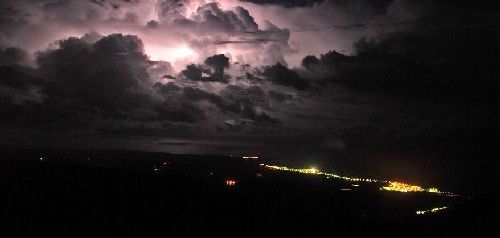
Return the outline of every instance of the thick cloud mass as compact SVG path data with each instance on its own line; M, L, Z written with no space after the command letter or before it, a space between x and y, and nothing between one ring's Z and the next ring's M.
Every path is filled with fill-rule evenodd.
M78 1L74 0L52 1L38 1L34 3L29 0L9 1L2 2L0 28L0 44L8 47L21 47L30 54L42 49L54 41L71 36L78 37L90 31L94 31L106 34L118 32L125 34L138 35L145 43L145 50L153 60L170 60L178 70L190 63L201 63L206 57L216 54L230 54L240 61L254 61L251 63L262 65L275 63L279 61L284 63L284 57L290 49L288 43L289 31L266 23L259 25L254 17L246 8L239 6L229 7L214 1L176 0L110 1ZM171 54L167 53L186 46L196 50L195 54ZM272 52L268 48L270 44L274 44ZM262 58L255 62L256 57ZM233 46L238 43L238 47Z
M230 77L225 75L224 74L224 69L228 68L229 66L229 58L222 54L218 54L220 55L216 55L208 57L204 62L205 64L211 68L211 76L209 76L215 80L213 81L225 81L224 77L225 78Z
M271 66L266 67L264 70L263 75L268 78L274 83L286 86L290 86L299 90L306 90L309 86L309 82L301 77L298 73L293 70L291 70L279 63L278 64Z
M27 53L22 49L14 47L10 47L5 49L0 49L0 65L9 65L22 63L26 59Z
M159 21L164 21L171 22L184 19L187 10L186 8L186 4L190 1L184 0L164 0L160 1L156 1L156 7Z
M337 6L343 7L354 8L355 6L362 7L366 6L373 9L378 12L385 12L387 8L393 0L239 0L245 2L251 2L256 4L269 5L273 5L282 6L287 8L298 7L310 7L316 4L325 2L333 4Z
M181 71L181 75L190 80L197 81L210 81L215 82L228 83L231 76L224 74L224 69L229 68L229 58L223 54L219 54L215 55L209 57L205 60L203 65L198 65L192 64L188 65L185 69Z
M257 4L279 5L282 6L289 8L290 7L302 7L311 6L316 3L325 1L323 0L281 0L283 1L277 0L241 0L239 1L246 2L251 2Z
M204 62L205 64L209 66L213 69L215 74L223 74L224 69L229 67L229 58L222 54L218 54L220 55L215 55L207 58Z
M241 7L237 7L234 11L226 11L222 10L216 2L212 2L203 5L198 8L192 18L194 23L198 23L200 27L208 29L212 31L215 30L221 30L224 32L233 32L252 31L256 31L258 27L253 18L249 14L247 10Z
M248 127L274 126L279 124L279 120L271 117L265 110L269 110L266 93L258 86L244 86L228 85L230 76L223 72L230 67L229 58L222 54L216 55L206 58L203 65L190 65L179 74L185 76L179 78L168 75L171 70L167 62L152 61L144 53L144 46L142 40L136 36L117 34L102 37L88 34L81 38L72 37L58 41L54 48L38 52L36 56L36 68L20 66L15 63L22 59L21 49L6 50L6 56L0 69L1 86L2 122L15 127L22 127L37 130L54 130L72 133L79 130L85 133L120 134L136 131L140 134L189 135L202 126L207 131L231 132L235 130L241 131ZM213 82L223 83L222 90L218 93L207 92ZM209 84L203 85L192 85L193 80ZM227 119L234 123L227 124Z
M89 44L81 39L71 38L61 41L59 49L38 53L37 60L41 76L46 79L44 92L51 97L74 104L91 105L123 109L141 102L141 87L150 80L146 70L147 58L144 54L142 41L136 37L117 34L106 37L93 44Z
M152 86L152 81L146 69L152 64L144 54L142 41L138 37L126 35L114 34L103 38L94 43L88 43L82 38L70 38L59 41L57 49L38 52L36 61L38 65L36 72L39 79L35 80L27 80L16 75L10 75L13 79L32 87L39 86L44 99L42 102L26 102L19 105L5 104L8 109L21 110L8 116L14 123L28 126L42 126L51 125L52 129L63 130L70 130L78 128L95 129L100 129L108 123L130 121L160 121L164 120L193 122L203 118L203 112L194 105L190 105L188 101L176 103L169 103L155 95Z
M354 44L357 54L351 56L333 51L317 56L307 56L302 61L302 66L315 76L339 83L360 91L406 97L459 99L469 101L480 100L486 102L490 101L495 93L499 89L498 72L492 67L495 63L496 51L484 46L492 46L497 40L498 27L484 19L462 14L447 20L436 26L436 16L423 17L408 30L369 39L363 37ZM477 24L473 27L465 25L472 18Z
M498 65L499 46L498 1L457 1L452 4L442 1L386 0L325 0L301 1L236 0L214 1L193 0L89 1L66 0L56 1L7 0L0 2L0 145L21 146L83 146L108 147L123 148L122 140L129 140L130 148L172 151L180 153L217 153L277 155L281 158L305 160L312 158L330 165L341 166L361 161L365 169L379 168L413 175L416 167L393 162L400 157L385 152L407 153L418 151L414 161L423 172L435 171L429 156L441 152L452 163L455 156L473 155L484 159L488 153L479 154L475 151L491 151L497 138L499 125L497 95L500 90ZM199 146L169 146L171 140Z

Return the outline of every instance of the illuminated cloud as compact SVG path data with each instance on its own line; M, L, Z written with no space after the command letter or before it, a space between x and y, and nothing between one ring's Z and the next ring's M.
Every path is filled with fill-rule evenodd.
M0 99L1 143L21 144L31 142L27 135L38 143L51 144L51 133L67 133L69 139L85 135L92 141L97 138L117 138L125 135L138 144L153 142L154 149L164 149L154 141L174 137L192 140L236 141L246 145L239 148L270 153L287 153L300 158L338 158L339 153L364 153L362 148L391 146L405 148L405 143L421 148L431 144L443 149L461 138L473 138L487 145L493 141L491 128L498 128L495 101L498 89L497 51L493 47L498 40L498 19L494 18L498 3L491 1L460 1L456 4L432 1L392 0L371 1L365 0L284 1L232 0L209 1L197 0L86 1L68 0L55 1L7 0L0 3ZM342 146L324 146L334 139L344 142ZM464 146L445 151L460 151Z
M0 44L9 47L21 47L27 51L30 59L34 59L31 55L37 51L42 50L55 41L67 37L79 37L91 31L106 35L117 33L136 35L142 39L145 44L145 52L154 60L162 60L171 62L174 68L179 71L191 61L202 62L206 57L216 54L229 54L241 61L258 65L272 64L278 62L284 63L284 56L289 49L288 43L289 31L267 23L260 26L249 11L242 6L227 7L214 1L178 0L167 0L163 1L145 0L140 2L132 1L76 1L72 0L60 1L42 1L35 3L25 0L21 1L7 1L2 3L0 27L3 31L0 35ZM253 42L250 48L228 46L222 42ZM269 50L269 44L272 44L273 51Z

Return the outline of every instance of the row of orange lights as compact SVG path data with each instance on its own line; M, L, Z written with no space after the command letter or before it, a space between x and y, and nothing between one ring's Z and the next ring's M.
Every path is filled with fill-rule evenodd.
M235 186L237 182L235 181L237 180L229 179L225 181L225 184L228 186Z

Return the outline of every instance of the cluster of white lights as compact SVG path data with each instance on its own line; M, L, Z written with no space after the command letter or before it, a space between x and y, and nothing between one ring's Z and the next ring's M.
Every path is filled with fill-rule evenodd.
M241 158L246 159L257 159L260 157L256 156L244 156Z
M327 177L328 178L332 177L338 179L340 179L352 182L364 182L373 183L382 182L386 182L388 181L365 178L348 177L332 173L322 172L316 168L305 168L301 169L295 168L290 168L283 166L276 166L272 165L260 164L262 166L269 169L276 170L293 172L306 174L310 174L323 175Z
M422 210L416 211L417 216L418 215L423 215L431 213L435 213L446 209L449 207L444 206L442 207L438 207L430 209L424 210Z

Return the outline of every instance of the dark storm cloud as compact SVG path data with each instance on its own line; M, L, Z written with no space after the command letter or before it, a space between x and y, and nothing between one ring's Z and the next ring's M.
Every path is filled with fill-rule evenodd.
M242 7L239 6L235 8L235 9L238 14L239 17L242 21L244 26L247 31L257 30L258 28L258 26L254 19L250 14L248 10Z
M172 22L172 21L181 20L185 19L186 9L186 4L190 1L186 0L161 0L156 2L156 7L159 21L163 21Z
M322 2L325 0L241 0L239 1L246 2L251 2L256 4L271 5L278 5L289 8L294 7L305 7L314 5L316 3Z
M388 144L395 142L403 148L404 146L417 148L434 144L457 151L462 150L454 143L481 135L498 135L498 108L496 104L496 92L500 91L499 72L495 67L500 26L491 13L496 4L487 3L461 2L451 5L437 2L432 11L412 22L403 30L370 38L362 38L355 43L356 54L351 55L330 51L318 56L306 56L302 62L302 70L297 70L301 76L325 82L332 87L345 87L351 97L346 102L353 106L364 95L374 95L372 101L361 104L370 106L363 109L369 117L350 125L348 119L343 122L344 128L335 132L349 144L361 147L388 148ZM480 143L486 145L490 142L482 139ZM335 117L339 117L347 113L340 113ZM335 101L335 105L339 105L341 101ZM352 121L356 117L348 116ZM376 109L369 113L365 111ZM329 113L320 113L324 116Z
M146 26L147 28L156 29L160 27L158 26L160 26L158 21L152 20L151 20L147 22Z
M267 93L269 93L269 97L279 102L284 102L288 100L292 100L293 99L293 95L272 90L271 90Z
M221 54L207 57L202 65L192 65L181 73L182 77L173 77L168 74L172 72L170 63L150 60L145 54L142 40L136 36L117 34L105 36L92 32L80 38L70 37L59 41L47 49L36 54L36 68L18 65L15 55L7 51L5 65L0 66L0 98L2 127L19 128L44 132L56 131L89 135L114 136L192 136L201 130L216 133L248 133L265 128L269 130L279 130L281 121L272 115L268 97L263 89L256 85L229 85L231 77L225 72L231 70L229 58ZM213 92L214 82L221 82L219 91Z
M25 50L15 47L10 47L3 49L0 46L0 65L8 65L17 64L21 63L26 60L27 54Z
M277 40L269 39L253 39L251 40L232 40L216 41L215 44L218 45L235 44L258 44L268 42L273 42Z
M206 100L213 104L217 106L223 111L225 107L225 103L223 98L218 95L196 88L189 87L185 87L183 90L184 95L190 100L195 101L197 101Z
M349 11L351 9L356 9L356 7L361 8L367 7L375 13L378 14L384 14L387 10L387 9L394 0L340 0L327 0L335 5L341 7L345 10Z
M36 71L26 66L22 65L26 63L27 54L23 49L11 47L4 49L0 48L0 102L7 108L6 104L13 103L21 104L28 101L35 102L41 100L41 96L38 91L37 84L40 84Z
M190 80L197 81L208 81L226 83L228 82L230 76L223 73L225 69L229 67L229 58L223 54L214 55L209 57L204 60L204 65L197 65L193 64L187 65L185 69L179 73Z
M333 25L326 28L337 30L350 31L360 29L366 29L367 27L367 25L363 23L352 23L354 24L344 25Z
M24 90L28 89L30 84L36 83L35 76L34 78L33 72L26 68L19 66L13 65L8 66L0 66L0 85L18 89Z
M225 32L233 32L254 31L258 31L258 26L254 19L245 8L238 6L233 10L223 10L218 2L211 2L200 4L189 19L187 16L187 7L193 2L189 0L163 0L157 2L157 12L160 23L172 24L184 27L210 31Z
M0 129L18 127L49 131L69 131L93 135L102 139L102 134L119 136L186 137L192 138L232 136L232 141L243 141L253 134L255 142L264 140L276 152L275 145L284 145L291 140L313 151L328 141L344 141L346 150L367 145L417 140L429 143L449 139L452 131L471 132L497 128L495 92L499 91L496 65L498 34L497 6L490 2L459 1L452 5L444 2L399 0L389 1L273 1L248 1L256 3L228 9L227 5L186 0L154 1L71 1L38 1L36 5L26 1L2 1L0 11ZM152 59L176 58L187 47L195 53L172 64ZM80 36L89 31L124 33L104 36L94 32L79 38L69 36ZM273 133L276 137L266 140L266 133ZM290 33L286 28L302 30ZM51 41L62 39L56 43L47 46ZM33 52L46 49L33 56Z
M178 97L168 97L162 103L158 105L154 105L154 111L155 113L151 119L158 121L163 121L182 122L193 123L197 122L206 118L206 114L204 110L199 106L190 102L191 101Z
M234 56L238 56L241 61L245 61L260 65L273 64L277 62L285 63L284 57L291 50L288 44L289 36L289 31L266 22L259 25L250 11L240 6L228 7L226 3L210 2L187 0L169 0L157 1L153 0L135 1L105 1L101 0L87 1L68 0L64 1L53 1L47 0L34 3L29 0L22 0L18 1L8 0L1 3L0 11L0 44L10 47L23 47L30 55L56 40L70 36L80 36L89 31L106 32L120 32L124 34L137 35L146 42L146 50L152 59L168 60L178 69L185 66L184 57L168 55L163 52L167 49L174 49L183 45L187 45L197 53L191 63L197 63L207 56L222 52L228 52ZM229 49L221 42L244 42L253 43L250 47L245 46ZM179 65L175 64L177 60L182 61Z
M397 95L408 97L448 97L475 100L493 98L494 92L499 88L498 73L494 68L496 51L491 48L498 40L499 26L485 19L471 16L462 16L445 21L441 18L426 17L407 31L385 35L375 39L363 38L354 44L358 54L349 56L333 51L323 54L318 58L314 56L308 56L303 59L302 66L317 76L322 76L330 80L364 92L378 92L396 96ZM470 18L477 22L472 26L468 26Z
M184 122L193 123L205 117L203 109L183 98L169 95L169 92L181 90L172 85L154 85L147 71L150 66L159 63L150 61L144 53L142 40L135 36L114 34L102 38L94 43L89 43L82 38L68 38L58 42L59 48L44 51L37 54L38 69L29 69L35 73L27 74L28 70L15 70L11 68L2 69L2 85L26 91L36 86L41 88L43 99L36 102L28 102L13 104L7 101L5 105L9 112L4 119L13 123L28 126L41 126L55 129L66 130L80 128L101 130L106 131L105 125L113 122L126 124L136 121L146 124L149 122L160 121ZM155 88L162 94L155 94ZM32 78L34 74L39 78Z
M393 0L239 0L245 2L251 2L256 4L269 5L274 5L281 6L286 8L305 7L310 7L316 4L325 2L333 4L334 6L343 8L347 11L354 11L359 8L369 7L373 11L379 14L384 13L387 8Z
M89 44L78 38L70 38L59 43L60 48L52 51L40 52L37 57L37 62L39 66L41 77L46 79L44 92L51 97L56 98L60 101L68 101L80 104L100 105L100 107L125 108L139 104L148 98L141 95L141 85L149 82L149 76L146 70L147 58L143 52L143 43L139 38L132 36L124 36L120 34L115 34L104 38L93 44ZM130 88L137 89L134 93L129 93Z
M230 102L229 105L226 106L228 110L236 112L243 112L249 110L254 110L254 106L258 106L262 108L268 108L268 100L266 96L264 91L258 86L251 86L246 88L234 85L229 85L220 93L226 100Z
M209 57L204 61L205 65L209 66L212 69L210 77L214 79L213 81L222 81L222 82L226 81L229 76L225 76L224 73L224 69L228 68L229 66L229 58L227 57L223 54L220 54L212 56Z
M107 9L111 9L115 10L119 9L122 5L123 4L138 4L141 2L138 0L87 0L94 4L96 4L96 5ZM60 1L52 3L60 3L65 1Z
M154 84L154 88L160 93L166 95L177 92L181 90L181 87L177 86L174 82L170 82L166 84L165 84L158 82Z
M202 76L203 72L202 68L194 64L191 64L186 66L186 69L182 70L181 73L183 75L188 79L190 80L197 81L203 81L203 77ZM207 79L206 81L208 81Z
M161 78L171 79L175 79L175 77L170 75L165 75Z
M254 31L258 30L258 26L247 10L241 7L237 7L235 11L231 11L227 10L225 11L221 9L218 3L212 2L201 6L197 9L193 17L193 21L197 23L200 27L209 29L214 30L221 30L227 32L240 31L238 32L247 31Z
M294 88L298 90L304 90L310 87L310 84L308 80L301 77L296 71L289 69L285 66L279 63L275 65L265 67L263 71L263 75L273 83L285 86L289 86Z
M229 58L227 57L223 54L219 54L217 55L211 56L206 59L205 59L204 63L209 66L216 72L213 73L218 74L223 74L224 69L228 68L229 66Z
M269 64L273 64L277 62L285 63L284 56L291 50L288 44L290 36L289 30L280 28L268 21L264 21L264 23L259 26L248 10L238 5L232 9L222 9L221 5L217 2L211 2L198 5L194 12L190 15L186 14L186 6L194 4L192 1L161 1L166 4L165 10L168 12L175 11L170 16L174 17L165 19L161 14L162 8L160 7L159 23L154 21L147 24L150 29L155 29L159 31L166 28L173 27L177 29L189 43L190 46L203 51L212 52L213 50L230 44L243 43L252 45L239 47L232 55L237 55L243 60L261 65ZM202 55L205 57L209 55Z
M237 87L239 86L228 85L221 94L229 103L225 105L227 110L239 113L242 117L251 120L255 125L260 126L264 126L266 127L271 126L274 128L278 128L281 122L279 119L270 116L265 112L261 109L269 109L269 103L264 91L260 87L256 86L252 86L247 88ZM240 120L237 124L233 124L232 127L237 126L236 128L231 128L239 130L241 125L248 123L248 122L244 120ZM256 109L259 108L261 112Z
M341 65L349 63L355 61L355 57L346 56L336 51L331 51L324 54L321 54L319 58L313 55L311 55L304 57L301 63L302 67L312 72L315 77L323 77L327 78L330 77L334 77L336 73L340 73L338 68L342 66Z
M218 107L221 112L227 114L235 114L247 120L246 123L250 122L256 125L261 126L277 125L281 122L279 120L268 115L264 112L258 112L256 108L267 109L269 108L268 99L263 90L257 86L253 86L246 88L233 85L228 85L219 95L199 89L190 87L185 87L183 90L185 97L190 100L196 102L205 100Z
M44 99L39 89L40 80L37 76L37 72L34 70L27 67L16 65L5 65L0 67L0 106L3 110L1 114L0 118L8 120L12 118L11 113L17 113L22 104L38 103Z

